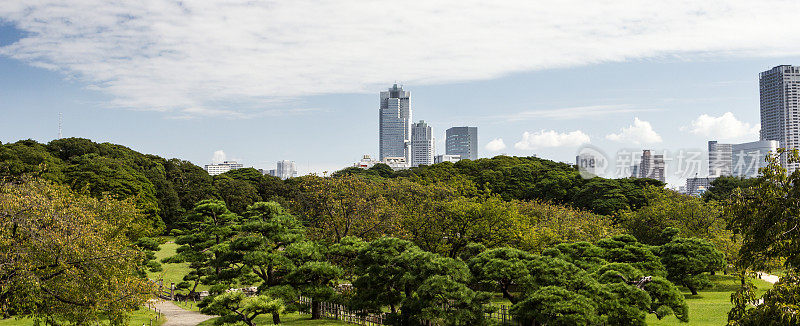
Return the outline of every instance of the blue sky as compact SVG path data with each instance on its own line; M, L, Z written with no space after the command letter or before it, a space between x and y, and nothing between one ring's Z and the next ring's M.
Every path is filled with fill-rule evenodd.
M446 5L409 4L411 12L399 21L377 22L358 2L274 3L261 7L212 3L193 7L157 0L144 5L107 5L87 0L64 5L50 1L16 2L0 10L0 142L31 138L45 143L57 136L58 111L64 113L64 135L123 144L144 153L187 159L199 165L210 162L215 151L223 150L227 157L258 168L274 168L275 160L296 160L301 173L331 171L353 164L363 154L377 154L378 93L397 80L410 90L413 119L430 122L438 139L437 149L442 153L444 130L451 126L479 126L480 157L500 154L531 155L572 163L579 147L588 143L614 157L619 150L702 151L710 139L733 142L758 140L758 73L779 64L800 64L800 38L788 32L799 24L790 14L766 16L774 6L798 7L794 2L706 4L689 4L676 11L669 3L652 8L610 3L570 11L570 1L564 9L531 6L525 2L488 8L467 2L455 13ZM678 185L684 175L668 172L668 182Z

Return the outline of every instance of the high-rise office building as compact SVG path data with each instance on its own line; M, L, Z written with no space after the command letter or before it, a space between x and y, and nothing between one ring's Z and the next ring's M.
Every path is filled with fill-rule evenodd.
M296 165L294 161L284 160L280 160L282 161L277 161L277 165L276 169L269 170L269 175L280 178L284 180L291 178L298 176L297 175Z
M643 150L640 163L639 162L638 168L635 168L639 178L649 178L658 180L665 183L665 163L663 155L656 155L652 154L650 150Z
M459 155L461 159L465 159L476 160L478 157L478 140L477 127L453 127L446 130L446 138L445 142L446 146L446 155Z
M404 91L402 87L394 83L393 87L380 93L379 126L379 160L382 161L387 157L403 157L409 160L410 124L411 120L410 91Z
M737 177L752 178L759 176L758 169L766 167L767 163L765 159L769 152L776 153L779 146L779 141L758 141L732 145L732 175Z
M779 146L789 149L798 149L800 144L800 66L780 65L759 74L761 127L760 140L774 140L779 142ZM783 156L782 163L790 174L798 168L798 163L789 164Z
M412 124L411 131L411 166L416 167L420 165L430 165L434 163L435 147L435 139L432 134L432 128L423 120L421 120L417 123Z
M205 165L204 169L208 174L213 176L217 175L233 170L243 168L243 164L239 163L235 161L224 161L221 163Z
M716 141L708 141L708 173L710 177L727 176L731 176L732 156L732 144L721 144Z

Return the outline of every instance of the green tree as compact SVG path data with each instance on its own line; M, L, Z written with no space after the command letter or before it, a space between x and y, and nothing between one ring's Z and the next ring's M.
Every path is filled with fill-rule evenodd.
M424 321L440 322L446 324L479 325L484 323L484 305L490 300L487 294L471 290L466 285L470 278L469 270L463 261L444 257L421 250L408 241L385 237L374 240L361 250L356 260L357 277L353 283L355 294L350 303L357 309L379 313L385 307L389 308L388 318L393 325L417 325Z
M785 265L790 268L800 267L800 211L800 169L788 175L787 170L781 166L781 155L785 155L788 162L799 162L800 158L796 150L789 151L780 148L777 154L771 154L766 158L768 165L760 170L761 175L756 179L751 187L745 189L737 188L725 208L728 219L728 228L742 237L742 244L739 254L738 264L741 269L752 268L757 270L764 268L772 259L785 259Z
M181 229L172 231L177 235L175 243L179 245L174 256L166 258L164 262L173 263L188 262L191 270L184 278L184 282L179 283L179 288L190 288L190 294L194 294L199 284L213 285L229 280L239 273L229 274L231 266L235 262L230 260L228 244L225 242L237 233L234 228L241 218L228 210L224 202L217 200L205 200L198 203L182 225Z
M282 207L274 202L259 202L250 206L245 213L237 236L229 242L229 249L234 253L230 258L245 265L259 279L258 293L270 293L275 296L273 288L280 287L280 293L294 293L287 276L303 261L297 261L293 255L297 248L308 248L304 246L292 246L304 240L305 228L292 215L285 213ZM272 315L274 324L280 323L280 316L278 311L273 311ZM280 298L287 302L296 301L294 296Z
M321 319L321 301L333 301L337 295L334 289L336 282L343 274L343 270L339 267L324 261L309 261L295 269L289 276L292 284L295 284L302 294L311 298L311 305L312 319Z
M215 325L234 324L243 322L249 326L256 326L255 319L258 315L267 314L278 315L284 311L283 302L279 299L274 299L265 295L260 295L248 297L240 291L231 291L213 297L212 301L203 301L198 305L203 313L211 315L219 315L220 317L215 320Z
M528 263L535 257L527 252L512 248L504 247L485 251L479 254L475 257L469 260L469 266L472 274L478 282L487 282L492 283L498 287L504 298L508 299L513 305L519 301L517 296L511 294L512 286L517 284L522 280L530 277L530 272L528 268Z
M716 249L712 243L705 239L693 238L677 238L663 245L658 249L661 259L662 264L666 267L668 278L672 282L685 286L691 291L693 295L697 295L697 290L710 286L707 273L711 273L722 268L724 264L724 259L723 254Z

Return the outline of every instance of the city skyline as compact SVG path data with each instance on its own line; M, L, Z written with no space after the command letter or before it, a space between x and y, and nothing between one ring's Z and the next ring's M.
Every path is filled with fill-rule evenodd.
M800 36L788 31L800 24L790 12L769 11L770 4L690 4L686 6L630 4L608 11L600 4L582 4L576 18L573 4L557 10L530 4L493 4L486 7L409 4L402 22L374 19L373 7L350 3L324 8L324 15L301 1L268 7L260 4L177 4L157 1L143 6L81 2L57 11L49 4L12 1L0 11L0 140L5 143L31 138L45 143L57 137L58 113L63 112L63 135L121 144L142 152L185 159L203 167L218 150L228 159L259 168L272 168L279 159L295 160L299 174L331 172L351 165L366 153L378 158L375 95L396 81L414 94L412 107L433 129L439 154L445 147L445 130L456 125L480 127L478 150L481 158L502 154L539 157L572 163L580 147L589 144L611 155L620 152L705 150L710 139L728 144L759 140L759 73L776 66L800 64ZM314 25L306 18L275 23L237 19L244 12L270 17L274 9L321 16ZM667 161L666 181L677 186L686 177L669 170L674 165ZM324 28L346 17L354 22L343 30ZM446 29L426 24L432 17L449 22ZM765 15L771 18L755 25L742 17ZM221 27L206 34L204 25ZM594 21L593 29L585 29L585 21ZM496 42L513 37L515 42Z

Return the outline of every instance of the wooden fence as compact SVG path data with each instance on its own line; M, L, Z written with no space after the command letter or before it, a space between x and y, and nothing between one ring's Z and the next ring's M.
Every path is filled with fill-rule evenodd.
M361 311L353 311L342 305L326 302L320 302L320 312L322 317L338 320L357 325L371 326L384 325L384 314L366 314ZM304 305L311 306L311 299L306 297L300 297L299 302ZM301 310L300 314L307 314L310 312Z
M320 302L320 312L322 317L343 321L352 324L368 326L384 325L384 314L366 314L361 311L353 311L342 305L326 302ZM485 318L499 322L502 325L520 325L511 317L508 305L500 305L498 310L494 312L485 314ZM300 297L299 302L304 305L311 306L311 299L306 297ZM299 314L309 314L309 312L301 310ZM423 325L433 326L435 324L429 323L424 323Z

